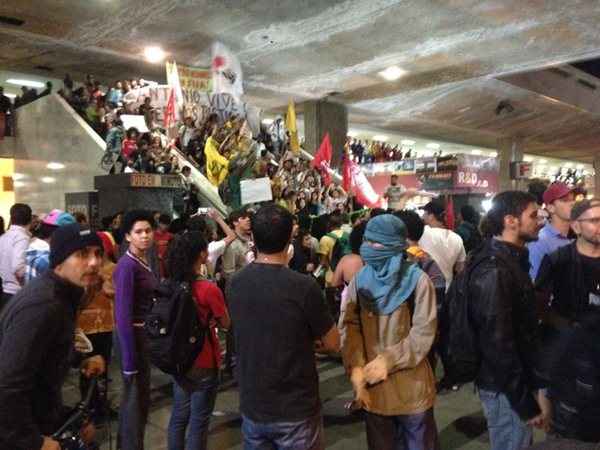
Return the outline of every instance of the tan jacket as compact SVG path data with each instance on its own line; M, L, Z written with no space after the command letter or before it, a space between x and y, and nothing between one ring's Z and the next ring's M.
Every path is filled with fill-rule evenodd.
M421 413L433 407L436 394L435 379L427 358L436 334L437 318L435 290L427 275L423 274L419 280L414 292L414 313L412 319L412 327L408 302L404 303L390 315L376 315L358 305L355 277L348 287L348 303L341 316L342 352L344 364L349 374L353 367L363 367L379 355L383 355L386 361L389 375L386 380L368 388L371 399L371 407L367 411L382 415L404 415Z
M100 269L100 273L103 281L101 286L97 286L88 293L91 298L91 300L81 311L77 321L77 327L82 329L85 334L91 334L114 331L114 297L115 293L113 283L113 275L116 265L110 261L106 261Z

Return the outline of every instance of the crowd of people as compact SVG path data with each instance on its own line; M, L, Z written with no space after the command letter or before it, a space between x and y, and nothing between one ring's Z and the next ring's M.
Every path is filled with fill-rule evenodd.
M37 218L26 204L12 206L9 229L0 236L0 275L2 282L0 329L0 448L59 449L50 436L63 416L59 394L71 361L82 366L81 389L85 392L91 375L102 377L94 401L98 411L106 408L106 366L112 362L112 336L116 333L123 388L119 410L119 446L123 449L142 449L150 405L150 382L155 344L147 324L166 285L186 286L199 322L207 327L203 345L186 368L173 374L173 403L168 432L168 449L206 448L209 423L222 373L235 377L239 387L244 448L325 448L315 352L340 356L356 396L350 409L364 411L368 449L440 449L434 411L436 393L474 381L486 417L492 450L515 450L531 446L533 426L549 433L538 449L600 442L598 341L600 294L600 201L575 199L575 192L563 183L553 183L541 194L548 217L544 219L534 195L512 190L497 194L483 219L471 205L461 208L457 233L447 228L445 204L435 198L420 212L404 209L371 210L354 219L337 207L307 229L288 207L276 201L232 212L227 220L214 211L174 219L164 212L133 210L102 219L101 230L90 230L86 217L57 210ZM73 337L92 344L93 352L73 358ZM92 421L83 428L82 437L93 440ZM453 364L470 351L471 366ZM217 329L226 332L224 361ZM442 362L444 377L436 381L436 361Z
M404 147L397 144L393 145L389 143L377 141L362 140L354 138L350 138L350 153L353 160L359 164L365 164L385 162L398 161L405 159L417 158L417 154L413 149ZM435 155L442 154L438 150Z

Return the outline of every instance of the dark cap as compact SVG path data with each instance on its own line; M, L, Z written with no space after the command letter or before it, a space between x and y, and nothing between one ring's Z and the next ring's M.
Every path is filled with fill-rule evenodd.
M566 196L574 190L566 184L562 182L554 182L547 188L543 194L543 200L546 205L548 205L552 203L556 200L560 199Z
M437 200L432 200L423 207L421 209L430 214L432 214L436 216L439 216L445 213L445 207L443 203L441 201Z
M102 242L98 235L89 229L82 228L79 224L75 223L58 227L52 236L50 244L50 268L54 268L66 260L72 254L89 246L95 246L103 248Z
M590 199L592 200L584 199L586 200L579 201L574 204L571 211L571 220L574 221L576 220L588 210L595 207L600 207L600 199Z

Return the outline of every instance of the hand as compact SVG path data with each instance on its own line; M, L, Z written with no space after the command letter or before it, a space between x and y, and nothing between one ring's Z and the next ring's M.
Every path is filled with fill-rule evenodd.
M80 437L82 441L86 444L90 444L94 442L96 434L96 430L94 424L90 421L83 425L83 426L80 431Z
M539 427L546 432L550 431L551 420L552 416L552 406L550 400L546 396L543 390L539 390L537 395L536 400L540 408L542 421Z
M543 429L544 427L544 418L543 414L540 414L527 421L527 425L532 426L539 429Z
M306 267L306 271L309 272L314 272L315 268L315 267L314 263L308 263Z
M97 355L87 359L83 361L82 365L81 370L84 375L89 378L105 373L106 369L106 364L104 359L101 355Z
M216 221L220 216L218 212L213 208L209 208L207 212L207 216L212 219Z
M375 359L366 365L364 369L364 375L365 379L368 384L375 384L379 382L387 379L388 373L387 363L382 355L378 355Z
M366 381L364 372L363 368L359 367L354 367L351 372L350 378L355 394L355 402L362 408L369 409L371 405L371 400L366 385Z
M42 446L40 450L61 450L61 448L58 442L50 438L51 437L44 436L43 438L43 442Z

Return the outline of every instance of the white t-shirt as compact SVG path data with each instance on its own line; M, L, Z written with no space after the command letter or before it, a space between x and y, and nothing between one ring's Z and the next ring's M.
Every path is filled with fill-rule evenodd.
M209 269L209 273L213 273L216 262L219 257L223 255L225 251L227 246L225 240L218 241L213 241L208 244L208 252L207 265Z
M463 242L460 236L453 231L441 228L433 228L429 226L425 226L424 232L418 244L424 251L428 253L439 266L446 279L446 290L450 286L454 273L454 268L456 264L465 262L466 258L466 254Z

